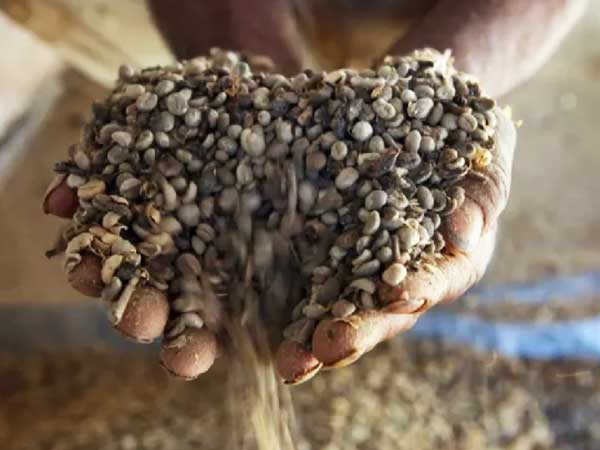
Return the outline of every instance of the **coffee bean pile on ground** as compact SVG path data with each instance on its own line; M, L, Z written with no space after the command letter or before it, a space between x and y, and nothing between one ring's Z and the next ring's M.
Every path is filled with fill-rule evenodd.
M406 450L429 449L492 450L588 450L600 448L600 381L596 361L534 361L512 360L440 341L404 339L381 345L349 370L328 371L291 390L296 410L313 450ZM227 445L231 429L223 403L223 381L230 369L229 362L217 363L214 369L194 383L176 383L156 368L150 352L120 353L88 350L78 352L21 352L17 354L0 353L0 386L4 395L0 407L0 438L6 450L218 450L236 448Z
M285 327L284 336L310 347L312 333L318 321L326 317L344 317L397 300L406 273L424 265L434 265L446 246L439 228L445 218L463 203L465 193L458 183L469 172L483 168L494 158L496 121L494 100L484 97L476 81L453 68L451 56L427 49L405 56L384 58L379 65L367 70L305 71L291 78L256 69L262 60L250 61L233 52L213 50L210 55L164 67L139 70L122 66L116 88L105 101L94 104L92 120L85 126L80 142L70 148L70 160L56 164L56 170L77 193L79 206L65 234L65 269L73 277L79 264L101 264L101 284L87 288L100 291L114 324L127 334L124 318L129 304L148 292L163 292L162 314L168 322L163 336L168 346L177 347L203 328L216 329L226 316L244 317L249 308L245 292L253 291L263 324ZM99 258L90 263L89 254Z

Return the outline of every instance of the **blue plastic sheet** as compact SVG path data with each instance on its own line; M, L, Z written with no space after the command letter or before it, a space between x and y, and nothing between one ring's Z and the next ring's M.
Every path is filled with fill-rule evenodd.
M575 320L553 322L540 324L524 322L491 322L470 315L449 313L440 308L425 314L411 331L410 335L416 337L433 337L452 342L466 344L478 349L497 352L506 356L544 359L561 358L587 358L600 359L600 316L588 317ZM533 282L491 286L477 286L469 291L468 295L473 296L476 303L499 303L507 301L539 305L554 300L568 303L596 297L600 299L600 273L593 272L579 275L557 277Z
M575 320L541 323L487 321L472 315L451 313L441 307L424 314L407 336L414 338L437 338L447 341L469 345L479 350L496 352L509 357L521 357L539 359L566 358L580 358L600 360L600 315ZM0 348L4 351L30 351L36 349L72 349L88 347L107 347L123 351L153 350L156 346L137 346L122 339L110 327L99 305L89 303L75 306L40 307L36 305L0 307ZM468 294L478 303L493 303L510 302L540 305L552 300L571 303L579 300L600 298L600 273L594 273L557 277L533 282L491 286L481 285L471 289Z

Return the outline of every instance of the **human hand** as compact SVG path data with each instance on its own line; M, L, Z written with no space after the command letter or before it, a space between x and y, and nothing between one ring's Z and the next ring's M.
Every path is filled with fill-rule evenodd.
M496 148L491 163L482 171L470 172L460 184L465 190L465 200L462 206L445 219L442 230L447 246L443 258L438 261L435 267L425 266L418 271L410 273L399 287L393 288L381 283L377 292L380 302L387 306L377 311L366 311L344 319L330 319L321 321L314 332L312 340L312 353L296 342L287 339L280 345L276 357L278 371L287 383L298 383L309 378L322 368L338 368L350 364L381 342L410 329L420 316L435 305L455 300L482 277L493 253L498 217L506 206L510 187L512 162L516 141L515 127L507 113L497 108L495 114L498 120L496 135Z
M321 320L312 338L312 354L303 346L290 340L283 340L276 355L277 370L288 383L295 383L307 379L323 367L330 368L344 366L354 361L381 341L408 330L425 311L437 304L454 300L482 277L493 252L498 217L506 204L510 183L510 175L515 142L514 125L502 111L497 110L498 123L496 152L492 161L482 174L468 176L462 183L466 193L465 203L445 221L444 232L448 250L446 256L434 267L428 267L410 274L399 288L390 288L382 284L377 292L381 302L387 305L383 310L364 312L346 319ZM216 3L200 6L192 2L181 4L187 14L177 13L167 7L165 2L151 1L159 26L179 56L191 56L197 51L205 51L212 45L220 45L269 55L276 63L277 69L290 73L299 69L307 61L302 59L309 53L295 23L294 11L288 2L260 2L260 9L278 12L267 16L267 24L251 19L257 15L243 15L244 5L233 0L228 8ZM460 2L457 9L442 1L425 14L414 30L395 43L390 52L401 54L428 44L451 46L459 58L459 64L479 69L477 54L482 60L487 49L478 42L467 39L481 23L492 36L503 31L497 19L502 13L500 7L488 12L466 28L460 28L455 19L464 17L465 9L480 8L468 2ZM221 28L209 27L210 31L198 33L184 32L186 22L202 14L205 21L211 20L224 24ZM493 66L483 75L495 84L493 91L504 91L506 79L520 79L516 72L507 77L505 71L499 73L504 76L490 79L489 74L499 75ZM456 36L449 38L451 28L456 31ZM501 60L501 54L495 54L497 62Z

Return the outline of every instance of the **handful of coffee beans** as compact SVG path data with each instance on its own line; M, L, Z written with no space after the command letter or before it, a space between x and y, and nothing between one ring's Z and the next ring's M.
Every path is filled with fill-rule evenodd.
M446 248L439 226L464 201L465 194L458 181L491 163L495 149L495 102L483 95L475 79L454 69L450 55L427 49L404 56L388 56L370 70L305 71L290 78L268 71L268 61L247 59L236 53L214 49L209 56L160 67L137 70L123 65L116 86L108 98L93 105L93 116L84 128L80 142L71 147L68 159L54 168L77 194L79 206L64 234L65 269L77 287L77 272L83 264L98 266L98 283L82 289L102 296L113 324L128 336L128 327L147 323L141 339L150 340L162 336L167 345L177 349L186 333L206 327L217 333L226 316L255 314L282 335L309 348L315 324L326 317L346 317L396 301L407 273L425 265L434 265ZM130 315L131 305L144 295L155 299L145 318L143 308ZM256 311L249 311L248 295L255 297Z

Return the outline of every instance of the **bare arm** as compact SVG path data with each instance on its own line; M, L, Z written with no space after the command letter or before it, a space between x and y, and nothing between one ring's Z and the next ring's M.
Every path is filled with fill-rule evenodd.
M248 2L247 0L226 0L214 1L180 0L176 2L168 0L147 0L158 27L178 58L188 58L207 53L210 47L217 46L225 49L266 55L276 62L278 70L288 74L301 70L301 62L304 58L304 40L299 32L291 2L283 0L268 0Z
M483 86L494 96L501 95L532 76L558 46L584 10L587 0L487 0L483 1L463 0L442 0L398 42L389 51L393 54L403 54L417 48L428 46L442 50L448 48L452 49L458 69L477 75Z

